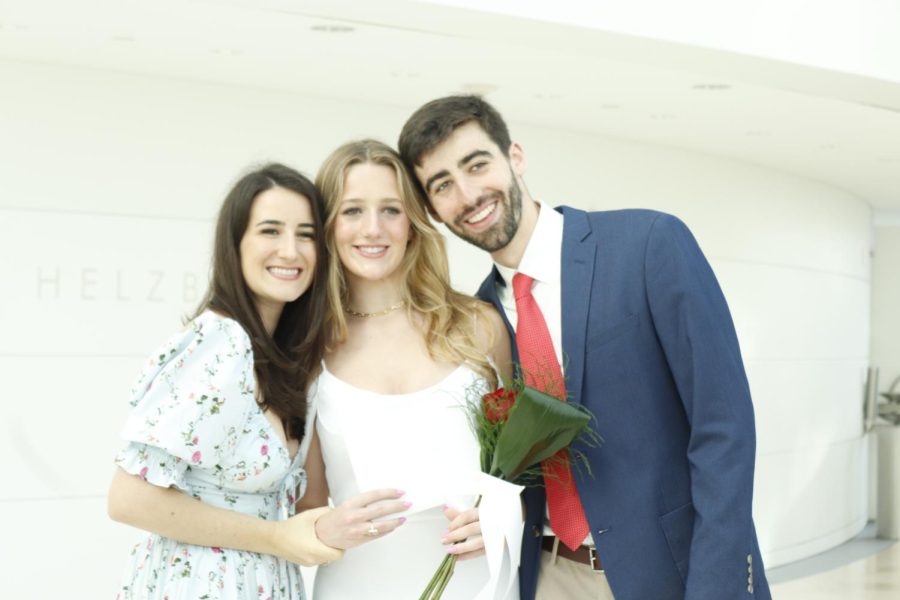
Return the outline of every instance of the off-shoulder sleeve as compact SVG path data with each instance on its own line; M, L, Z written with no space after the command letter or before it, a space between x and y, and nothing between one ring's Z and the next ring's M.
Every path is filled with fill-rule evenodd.
M174 486L188 490L183 477L188 469L214 469L233 453L249 411L255 402L252 348L248 336L237 322L205 312L183 332L175 336L151 358L132 390L131 410L121 435L128 443L116 458L116 464L130 473L141 476L151 483L165 487Z

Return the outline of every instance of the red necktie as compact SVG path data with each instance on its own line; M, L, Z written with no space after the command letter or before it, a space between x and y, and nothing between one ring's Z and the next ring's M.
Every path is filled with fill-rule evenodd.
M516 338L520 362L526 384L565 401L565 383L545 320L531 292L534 279L522 273L516 273L513 277L513 288L518 319ZM551 527L561 542L573 550L580 546L589 532L589 526L572 475L567 450L562 450L550 460L542 463Z

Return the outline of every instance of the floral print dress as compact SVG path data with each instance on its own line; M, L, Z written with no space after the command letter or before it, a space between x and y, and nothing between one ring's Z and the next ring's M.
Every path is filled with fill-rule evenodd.
M117 466L163 488L173 486L210 505L270 520L285 519L294 514L294 502L305 491L306 475L302 467L311 436L306 435L294 460L255 401L254 361L249 337L237 322L206 310L182 332L172 337L148 362L132 391L131 410L122 434L128 445L115 457ZM198 546L147 533L133 550L117 599L216 600L245 600L304 599L304 590L299 566L273 556L224 548Z

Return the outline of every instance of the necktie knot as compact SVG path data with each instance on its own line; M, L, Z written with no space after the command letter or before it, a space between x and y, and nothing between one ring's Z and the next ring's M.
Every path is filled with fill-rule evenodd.
M515 273L512 279L514 299L519 300L526 296L531 295L531 290L534 279L531 277L523 273Z

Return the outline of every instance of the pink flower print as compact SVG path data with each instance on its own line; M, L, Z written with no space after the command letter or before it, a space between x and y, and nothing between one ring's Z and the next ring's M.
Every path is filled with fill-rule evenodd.
M287 496L289 503L293 504L295 501L293 494L289 493L288 492Z
M259 585L258 588L258 594L260 594L260 595L264 593L264 587L261 585Z
M196 464L200 462L201 458L201 451L197 451L193 453L191 461Z
M260 452L262 456L266 456L268 453L268 445L264 444L263 444L260 449Z
M197 445L199 441L199 438L196 436L194 436L192 440L192 445Z
M145 466L140 470L139 475L142 479L146 480L146 476L148 472L148 468L149 467Z
M223 553L222 552L222 549L219 547L211 547L212 552L219 554Z

